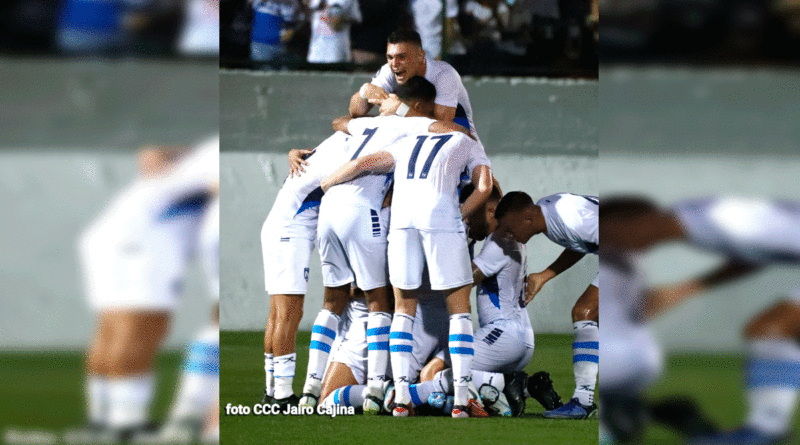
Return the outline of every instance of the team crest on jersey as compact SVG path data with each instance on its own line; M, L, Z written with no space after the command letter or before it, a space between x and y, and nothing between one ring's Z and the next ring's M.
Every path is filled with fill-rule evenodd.
M304 268L304 278L306 282L308 282L309 276L309 268Z

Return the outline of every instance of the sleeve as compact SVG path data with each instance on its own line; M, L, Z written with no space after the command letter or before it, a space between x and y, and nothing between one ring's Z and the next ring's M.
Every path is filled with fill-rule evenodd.
M480 269L484 276L489 277L493 276L500 272L506 265L508 258L503 252L503 249L492 239L487 239L484 243L480 252L473 261L476 266Z
M468 138L465 138L465 141L469 144L470 154L467 166L471 176L475 168L476 168L480 165L485 165L491 168L491 163L485 153L482 146L478 143Z
M393 93L395 90L392 83L393 77L394 76L388 64L384 64L373 77L370 83L371 83L384 89L388 93Z
M447 67L441 71L434 82L437 92L435 104L455 108L458 106L458 101L459 89L463 84L460 76L452 66L447 65Z

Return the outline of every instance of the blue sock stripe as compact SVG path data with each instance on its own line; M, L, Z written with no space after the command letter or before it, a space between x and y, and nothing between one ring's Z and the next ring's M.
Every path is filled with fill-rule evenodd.
M452 342L457 341L470 342L474 342L473 337L472 335L464 334L450 334L449 337L449 341Z
M327 353L330 353L331 347L331 345L318 341L311 341L310 344L309 349L315 349L323 351Z
M594 354L595 355L589 354L578 354L573 356L573 363L584 361L590 362L599 363L599 359L598 355Z
M451 354L475 355L474 354L474 349L472 348L460 347L450 347L449 349Z
M312 329L312 334L316 333L317 334L321 334L331 338L331 339L335 339L336 335L336 332L324 326L318 325L314 325Z
M390 335L390 339L395 339L412 340L413 342L413 336L412 334L407 332L398 331L396 332L391 332Z
M368 345L368 350L389 350L389 342L370 342Z
M411 353L412 351L412 346L410 345L390 345L390 352L407 352Z
M333 401L335 405L338 405L340 403L339 394L341 390L341 388L337 388L334 393L334 397Z
M390 326L383 326L385 327L376 328L372 328L367 330L367 336L373 336L390 334L390 330L391 330Z
M210 361L201 362L199 361L194 361L188 362L184 369L186 372L199 374L214 375L219 375L219 362L218 360L214 362Z
M347 386L343 388L342 400L343 399L345 406L349 407L351 406L349 398L350 388L351 390L352 386Z
M749 387L762 387L769 386L786 387L800 389L800 362L773 360L757 360L749 361L746 370L746 385Z
M599 341L594 341L596 342L574 342L572 345L573 349L599 349Z
M419 397L416 386L418 385L414 384L413 385L409 385L409 391L411 398L412 402L415 406L419 406L423 404L423 403Z

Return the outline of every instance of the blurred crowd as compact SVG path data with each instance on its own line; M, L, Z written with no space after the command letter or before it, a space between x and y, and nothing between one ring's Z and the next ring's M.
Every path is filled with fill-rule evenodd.
M219 0L7 0L0 3L0 54L13 55L90 55L107 57L122 56L190 57L219 57Z
M354 71L372 71L384 63L387 36L400 27L415 29L421 34L427 57L448 61L462 74L573 76L597 77L598 4L596 0L293 0L221 0L221 64L225 67L249 67L259 69L319 69Z
M797 63L800 59L800 0L599 0L603 17L600 43L604 61L621 59L635 61L658 59L666 61L677 60L705 63L726 62L762 63L768 61Z

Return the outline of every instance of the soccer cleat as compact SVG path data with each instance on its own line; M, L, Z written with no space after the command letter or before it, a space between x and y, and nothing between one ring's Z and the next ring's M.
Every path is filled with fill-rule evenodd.
M483 384L479 390L480 397L488 413L495 416L509 417L512 415L511 410L505 395L499 391L494 386L487 384Z
M452 410L451 415L454 418L466 418L470 417L466 406L460 405L455 405Z
M547 372L541 371L534 374L527 379L526 386L529 395L535 399L548 411L561 407L563 403L560 397L554 389L552 380Z
M558 419L584 419L597 413L597 405L593 403L593 404L589 406L581 405L577 398L572 398L567 404L555 409L547 411L543 414L545 418Z
M383 404L383 400L380 400L377 396L369 395L365 397L363 404L363 413L376 415L381 413L382 408Z
M511 410L512 417L518 417L524 412L526 407L525 394L525 387L527 380L527 375L523 372L514 372L503 375L506 383L503 392L507 399L508 404Z
M467 410L469 417L482 418L490 417L489 415L478 400L472 399L468 400Z
M259 404L266 405L264 404L270 405L275 403L275 401L274 397L268 395L266 389Z
M303 393L301 397L298 402L298 406L302 408L309 408L313 409L317 407L318 401L318 396L311 393Z
M275 399L275 404L279 405L281 411L288 406L298 406L300 399L294 394L282 399Z
M689 439L689 444L696 445L774 445L789 443L789 436L773 435L768 435L751 428L745 427L732 431Z
M654 421L670 427L686 437L691 437L710 436L720 432L718 428L711 420L707 418L694 401L684 397L675 397L653 403L649 407L650 418Z
M384 396L383 405L384 411L387 413L393 413L395 405L394 401L395 393L395 388L393 382L388 382Z
M415 416L415 412L413 406L410 404L398 404L394 406L392 413L394 417L410 417Z

